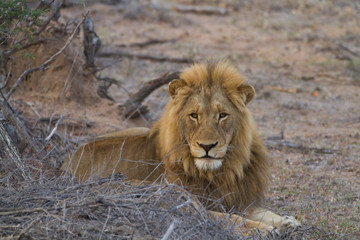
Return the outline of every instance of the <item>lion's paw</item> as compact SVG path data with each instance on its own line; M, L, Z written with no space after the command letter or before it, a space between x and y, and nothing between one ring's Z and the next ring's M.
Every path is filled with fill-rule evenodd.
M303 240L305 240L304 232L300 222L295 219L294 217L290 216L284 216L282 221L280 225L277 229L279 230L281 236L284 237L286 236L286 239Z
M282 221L280 225L280 228L296 228L301 227L301 226L300 222L295 219L294 217L290 216L284 216Z

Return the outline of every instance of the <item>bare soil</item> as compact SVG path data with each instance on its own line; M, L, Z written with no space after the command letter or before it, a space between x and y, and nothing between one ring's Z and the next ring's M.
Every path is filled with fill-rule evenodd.
M195 61L227 58L240 70L257 91L256 97L249 106L258 125L259 131L269 147L272 164L272 183L267 198L267 207L280 214L294 216L306 226L315 226L323 232L323 239L360 239L360 71L360 6L358 1L315 1L311 0L299 1L232 1L216 1L205 1L201 3L215 6L226 7L229 12L226 16L185 13L155 8L149 3L137 3L113 5L94 3L87 6L103 45L103 49L118 49L155 56L186 58ZM97 58L97 66L111 65L102 71L101 75L118 79L120 86L113 85L109 90L109 94L116 102L100 98L97 94L97 89L101 82L85 74L82 65L84 61L80 34L67 51L55 61L47 71L32 74L14 94L10 101L32 122L64 116L57 133L61 136L79 141L91 136L135 126L151 126L151 121L140 118L135 120L123 118L117 105L126 101L130 93L136 92L143 83L169 72L180 70L190 64L167 61L161 62L123 57L115 61L111 58ZM24 69L40 64L60 48L65 43L51 35L52 41L18 52L13 82ZM152 119L158 119L169 97L165 86L156 91L144 101L149 108ZM76 5L61 10L60 26L70 19L80 19L84 11L82 6ZM168 41L139 47L132 45L155 39ZM45 124L50 132L56 122L46 120ZM200 5L199 1L175 1L179 3ZM25 52L31 52L36 59L24 58ZM165 1L156 1L157 6L173 2Z

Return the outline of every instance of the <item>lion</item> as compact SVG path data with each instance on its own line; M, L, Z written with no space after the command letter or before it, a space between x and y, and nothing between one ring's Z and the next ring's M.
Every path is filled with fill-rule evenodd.
M246 83L244 77L226 61L213 62L215 63L195 64L183 70L178 79L171 81L168 86L168 91L171 98L161 118L152 125L151 129L143 128L132 128L101 136L79 147L72 157L67 159L61 169L70 172L82 181L86 180L92 177L103 177L123 172L129 179L154 182L165 178L167 182L181 185L198 196L212 215L223 217L229 216L220 212L220 208L212 208L213 201L220 203L228 211L234 211L244 213L245 218L231 214L230 218L245 221L248 226L266 230L288 226L299 226L298 222L292 217L283 217L263 208L265 192L269 185L269 163L267 150L258 134L254 120L247 106L253 98L255 93L254 87Z

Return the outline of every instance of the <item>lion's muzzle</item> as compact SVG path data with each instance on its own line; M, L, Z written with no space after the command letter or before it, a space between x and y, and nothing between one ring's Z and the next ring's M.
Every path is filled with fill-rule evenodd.
M219 169L222 165L223 161L223 158L226 152L226 146L219 147L221 146L218 145L220 145L218 141L211 143L204 143L196 141L198 142L191 147L191 151L194 158L196 167L200 170L205 171L210 171Z

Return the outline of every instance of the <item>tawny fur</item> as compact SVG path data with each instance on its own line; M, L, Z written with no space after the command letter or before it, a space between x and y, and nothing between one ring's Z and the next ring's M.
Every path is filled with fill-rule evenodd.
M194 193L204 196L205 199L220 200L227 210L234 209L239 211L260 206L262 203L269 179L269 169L266 149L258 135L255 124L247 107L254 94L253 88L245 83L244 79L235 69L225 62L221 61L213 64L196 64L182 72L180 79L169 83L169 92L172 97L162 117L154 124L149 133L145 131L137 133L136 129L125 134L121 132L97 138L79 148L72 158L67 159L62 169L69 171L81 180L94 176L99 177L109 175L114 172L126 173L130 178L143 180L147 174L152 174L148 180L156 180L165 170L165 177L170 182L180 184L186 187ZM215 170L199 170L196 165L189 146L196 147L196 141L217 141L215 135L220 139L230 139L225 156L221 158L222 166ZM194 106L200 104L198 108L205 110L199 113L199 121L197 126L189 117L190 112L187 106ZM213 120L213 116L218 116L217 109L229 109L229 119L223 120ZM136 161L147 166L146 170L142 167L136 168ZM209 106L213 103L217 106ZM205 200L204 204L210 204ZM191 129L196 129L193 133Z

